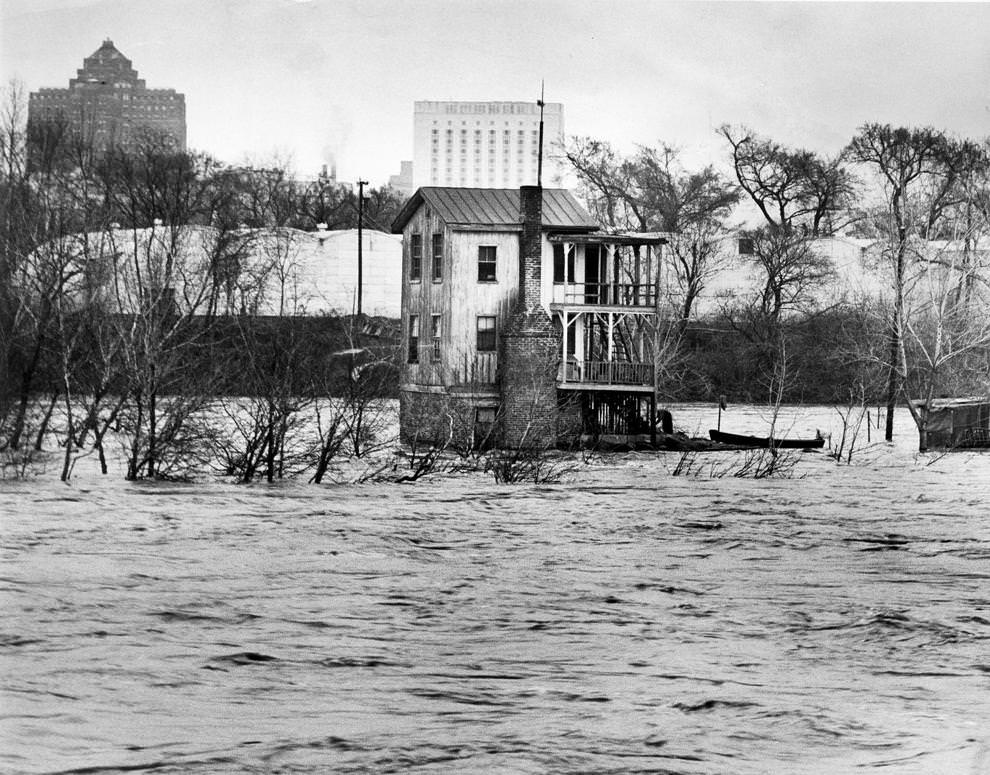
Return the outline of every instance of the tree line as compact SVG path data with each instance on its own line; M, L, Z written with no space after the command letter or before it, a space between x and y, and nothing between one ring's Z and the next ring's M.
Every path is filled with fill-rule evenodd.
M370 401L388 392L395 379L385 380L395 337L381 335L389 326L329 318L305 321L293 317L295 289L286 280L292 257L293 229L356 227L359 210L355 192L325 177L299 182L285 163L232 167L202 153L178 151L167 136L147 132L133 148L98 147L68 119L27 122L23 87L11 83L0 108L0 457L17 467L57 424L64 449L63 480L83 449L95 450L106 469L103 441L108 431L125 440L128 478L179 476L199 459L193 450L222 451L231 475L278 477L304 460L322 477L329 443L318 430L306 449L288 453L286 429L305 407L319 401L325 427L329 411L335 417L334 444L348 443L360 455L375 435ZM403 201L388 187L369 191L363 210L366 225L380 228L390 223ZM224 395L249 396L220 407L228 423L210 426L205 409ZM265 294L278 294L275 319L254 316ZM333 360L327 353L349 351L349 357ZM385 367L364 368L371 361Z

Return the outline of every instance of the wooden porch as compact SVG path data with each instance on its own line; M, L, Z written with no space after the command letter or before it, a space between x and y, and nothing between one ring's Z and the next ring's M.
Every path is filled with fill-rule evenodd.
M589 305L609 307L638 307L655 308L657 301L657 287L655 283L633 283L629 282L609 283L558 283L554 285L551 307L571 309Z
M558 372L558 388L571 390L604 389L611 389L636 392L648 392L653 390L654 368L653 363L643 362L627 362L621 361L579 360L569 359L562 366Z

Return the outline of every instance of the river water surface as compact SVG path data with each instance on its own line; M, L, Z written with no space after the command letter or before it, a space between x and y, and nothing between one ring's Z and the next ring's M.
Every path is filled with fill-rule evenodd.
M728 465L743 453L710 455L700 476L672 476L677 455L630 453L580 460L560 485L497 485L481 472L411 484L233 486L220 483L146 484L82 473L67 487L48 475L26 482L1 482L0 771L15 773L213 772L778 773L990 773L990 453L917 456L907 416L898 418L898 444L867 448L846 467L820 453L801 453L792 478L759 480L709 476L713 462ZM794 411L794 436L836 426L834 411ZM694 432L712 420L710 408L683 407L674 416ZM726 430L758 430L758 411L725 414Z

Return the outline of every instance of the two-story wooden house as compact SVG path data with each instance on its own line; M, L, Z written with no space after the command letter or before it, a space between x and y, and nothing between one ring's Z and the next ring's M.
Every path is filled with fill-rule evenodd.
M519 190L421 187L402 210L391 228L403 234L402 318L404 363L400 391L402 437L455 433L458 437L510 445L539 445L586 436L648 432L655 416L657 331L662 239L654 235L605 234L568 191L527 186Z

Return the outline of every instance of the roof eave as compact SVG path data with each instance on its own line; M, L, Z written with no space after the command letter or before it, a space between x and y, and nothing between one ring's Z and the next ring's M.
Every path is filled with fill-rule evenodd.
M403 207L393 221L391 225L391 233L396 234L402 234L405 227L411 219L423 201L422 189L417 189Z

